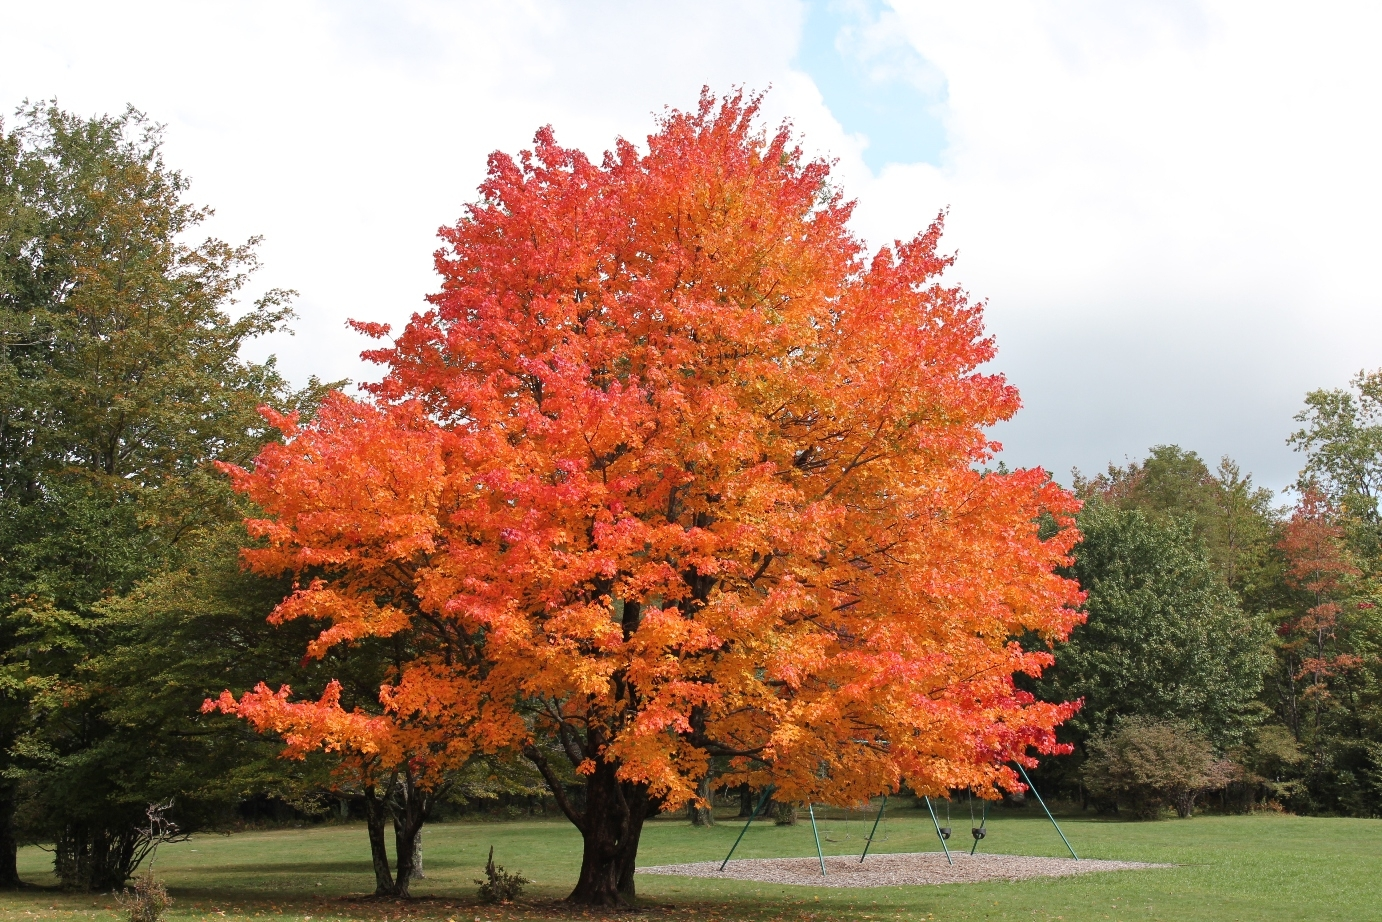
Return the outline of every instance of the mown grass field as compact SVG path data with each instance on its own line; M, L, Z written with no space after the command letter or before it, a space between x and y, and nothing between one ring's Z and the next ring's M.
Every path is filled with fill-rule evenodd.
M1138 823L1062 816L1067 835L1083 857L1175 863L1175 868L1094 874L1073 878L924 887L833 889L648 876L638 878L642 919L791 920L1161 920L1382 920L1382 821L1258 815ZM270 922L537 920L586 918L598 915L569 910L559 902L574 882L580 857L580 838L565 821L456 822L429 826L425 835L426 880L416 882L411 902L359 899L373 888L364 826L350 825L202 836L160 851L157 868L175 899L168 921L248 919ZM640 865L722 858L741 826L728 817L711 829L698 829L678 820L656 820L643 832ZM37 889L0 895L0 922L31 922L41 919L105 922L123 917L113 898ZM1002 812L991 823L987 851L1061 856L1065 849L1047 821L1034 812ZM473 878L479 876L491 844L498 862L535 880L520 905L491 908L475 902ZM809 856L815 853L809 824L785 828L756 822L735 857ZM903 808L891 813L876 849L893 852L936 850L936 837L924 810ZM827 823L827 854L858 853L863 823ZM20 853L21 871L33 884L53 887L50 854L30 847ZM968 815L954 817L957 836L967 839Z

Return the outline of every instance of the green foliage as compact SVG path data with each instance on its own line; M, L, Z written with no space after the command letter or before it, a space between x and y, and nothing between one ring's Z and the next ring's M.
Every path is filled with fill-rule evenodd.
M1256 729L1244 745L1232 751L1232 758L1241 768L1242 809L1253 810L1259 797L1268 804L1278 806L1285 802L1297 800L1304 790L1304 783L1300 779L1300 767L1306 760L1306 756L1291 729L1279 724L1266 724Z
M1088 758L1083 768L1083 782L1095 797L1128 805L1137 818L1154 819L1169 805L1183 818L1191 815L1196 797L1203 792L1223 788L1236 773L1227 762L1216 761L1213 745L1188 723L1134 716L1120 719L1113 729L1088 741Z
M1369 550L1375 552L1380 523L1378 501L1382 491L1382 370L1371 372L1360 372L1350 381L1351 389L1315 390L1306 395L1306 408L1294 418L1304 426L1290 437L1289 443L1308 457L1301 474L1301 488L1318 487L1352 519L1370 528Z
M1178 520L1157 520L1136 509L1126 510L1096 499L1089 502L1078 518L1084 539L1076 549L1072 573L1087 593L1087 623L1074 631L1068 643L1055 647L1056 663L1039 685L1047 700L1085 699L1084 709L1070 722L1077 734L1092 735L1108 731L1120 716L1154 716L1184 720L1220 746L1236 743L1258 718L1257 696L1268 661L1265 626L1244 613L1185 522Z
M323 388L293 393L269 363L245 363L238 353L251 338L280 329L288 317L287 292L272 291L251 306L234 304L254 265L254 240L236 247L210 238L197 245L186 242L210 211L186 203L187 180L162 162L159 128L132 109L116 117L81 118L46 102L20 110L15 128L0 131L0 796L1 846L17 829L57 842L59 865L73 870L73 885L106 888L122 884L133 860L126 833L147 803L188 770L166 760L186 721L182 711L153 714L159 705L183 707L208 675L172 690L117 666L122 657L148 671L171 653L164 636L188 639L186 630L153 634L128 610L106 608L158 574L186 573L210 532L243 516L243 506L214 469L214 461L247 461L271 435L257 407L312 408ZM262 594L245 599L239 613L263 621ZM8 882L0 847L0 886Z
M1085 499L1098 499L1126 510L1135 509L1160 522L1186 521L1226 583L1248 601L1271 579L1270 558L1275 518L1270 491L1253 485L1251 476L1243 474L1239 466L1226 456L1213 472L1197 454L1174 445L1153 446L1145 460L1119 468L1111 465L1106 473L1091 479L1076 477L1077 492Z

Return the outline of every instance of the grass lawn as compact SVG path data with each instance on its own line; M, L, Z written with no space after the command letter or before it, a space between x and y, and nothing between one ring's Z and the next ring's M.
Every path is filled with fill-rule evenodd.
M1095 874L1071 878L922 887L839 889L643 876L637 882L648 922L673 919L1008 920L1382 920L1382 821L1257 815L1136 823L1063 815L1062 824L1081 857L1175 863L1176 868ZM201 836L160 851L157 868L175 899L168 921L237 919L331 922L342 920L455 922L585 918L558 903L574 883L580 856L580 837L565 821L454 822L429 826L425 834L426 880L416 882L411 903L354 899L374 887L363 824ZM665 864L723 857L741 825L726 817L714 828L698 829L671 818L650 823L643 833L640 865ZM112 897L68 894L48 889L0 895L0 922L32 922L36 919L113 920L123 917ZM1031 811L1003 811L991 822L985 850L1028 855L1066 854L1048 821ZM519 906L489 907L475 903L473 878L480 876L490 844L498 862L535 880ZM756 822L735 857L813 856L811 826L781 827ZM935 835L925 811L904 807L888 817L875 850L895 852L936 850ZM825 825L828 854L858 853L863 823ZM28 882L52 887L50 854L30 847L20 852L20 870ZM956 837L968 840L968 814L955 817Z

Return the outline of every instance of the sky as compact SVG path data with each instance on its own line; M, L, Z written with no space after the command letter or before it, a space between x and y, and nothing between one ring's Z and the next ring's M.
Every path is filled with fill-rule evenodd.
M984 302L1001 370L1022 392L1024 409L994 431L1009 467L1041 465L1061 480L1141 457L1152 445L1176 443L1214 462L1229 454L1260 483L1278 489L1292 482L1302 460L1285 444L1309 389L1345 387L1354 372L1382 367L1382 291L1376 282L1382 215L1382 5L1351 3L1048 0L939 3L926 0L698 0L682 3L534 0L495 2L292 0L184 3L0 0L0 113L45 97L81 114L119 111L130 102L166 126L166 160L192 178L192 198L217 210L206 231L231 241L263 235L256 286L298 290L296 334L254 344L252 358L275 353L289 378L368 379L378 372L357 359L366 343L345 327L346 318L402 323L437 285L431 268L437 227L455 222L482 179L491 150L518 151L547 123L562 142L599 155L619 136L641 141L665 107L692 108L701 88L765 90L768 121L790 120L808 153L834 160L841 187L858 201L854 230L873 247L916 234L946 210L945 248L959 253L948 279Z

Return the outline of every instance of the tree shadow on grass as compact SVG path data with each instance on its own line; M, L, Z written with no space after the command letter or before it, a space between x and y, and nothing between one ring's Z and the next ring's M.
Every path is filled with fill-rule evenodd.
M248 864L228 864L191 868L178 868L176 873L194 873L199 877L239 877L246 876L281 877L289 875L334 874L364 874L372 876L373 872L371 863L367 861L321 861L317 862L272 862Z

